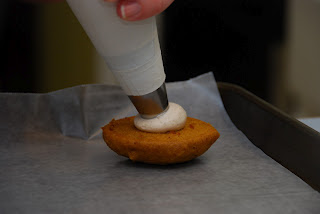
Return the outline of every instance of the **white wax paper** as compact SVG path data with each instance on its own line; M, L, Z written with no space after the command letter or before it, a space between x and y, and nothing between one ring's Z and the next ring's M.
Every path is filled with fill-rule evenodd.
M195 160L182 164L162 166L134 163L127 159L116 154L107 147L102 138L100 128L112 119L135 115L136 111L126 96L119 87L104 85L87 85L74 87L46 94L24 94L0 93L0 213L163 213L315 213L320 213L320 194L288 170L265 154L251 143L232 123L224 109L214 78L211 72L188 81L167 84L169 100L182 105L190 116L211 123L222 135L205 154Z

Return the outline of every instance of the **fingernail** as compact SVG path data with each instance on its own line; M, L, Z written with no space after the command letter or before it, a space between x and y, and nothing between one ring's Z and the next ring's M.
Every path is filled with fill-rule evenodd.
M121 15L123 19L129 19L133 18L139 14L141 10L141 5L138 3L134 1L127 1L121 5Z

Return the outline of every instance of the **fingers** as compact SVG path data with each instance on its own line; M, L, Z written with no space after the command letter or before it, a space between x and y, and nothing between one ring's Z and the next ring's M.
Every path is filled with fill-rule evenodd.
M117 6L117 12L120 17L121 18L129 21L133 21L145 19L156 15L160 13L166 9L174 0L119 0L119 2ZM118 1L116 0L106 0L109 1Z

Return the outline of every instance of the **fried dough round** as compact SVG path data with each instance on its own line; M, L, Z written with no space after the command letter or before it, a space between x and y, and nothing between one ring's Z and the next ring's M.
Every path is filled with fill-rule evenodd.
M197 119L188 117L187 120L186 125L182 130L163 133L151 133L138 130L134 125L134 117L122 118L124 119L114 120L114 119L108 124L102 128L104 140L111 150L122 156L127 157L133 161L154 164L158 164L162 165L185 162L193 159L201 155L209 149L214 142L218 139L220 135L216 129L210 124Z

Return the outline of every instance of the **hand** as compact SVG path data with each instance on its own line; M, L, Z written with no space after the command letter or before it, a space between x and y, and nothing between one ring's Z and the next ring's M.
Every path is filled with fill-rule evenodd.
M174 0L105 0L103 1L113 2L117 2L117 13L119 17L125 20L132 21L142 20L156 15L160 13L166 9Z

